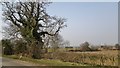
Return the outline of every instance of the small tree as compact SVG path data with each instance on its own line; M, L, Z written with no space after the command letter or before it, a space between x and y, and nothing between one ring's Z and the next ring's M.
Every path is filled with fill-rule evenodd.
M67 40L66 41L65 40L63 44L65 47L69 47L70 46L70 42Z
M87 42L85 42L80 45L80 49L83 51L90 51L91 49L89 47L89 43Z
M115 44L115 47L118 49L120 49L120 45L119 44Z
M50 42L51 47L53 48L54 52L59 48L62 47L64 42L62 41L64 41L61 35L58 34L53 37L51 37Z
M67 39L66 42L65 40L63 44L66 51L70 50L69 49L68 47L70 47L70 43Z

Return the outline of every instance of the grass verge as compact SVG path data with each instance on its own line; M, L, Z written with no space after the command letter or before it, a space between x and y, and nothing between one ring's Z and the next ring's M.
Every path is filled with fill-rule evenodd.
M3 55L3 57L5 57L19 60L30 62L42 65L49 66L89 66L86 64L82 64L69 62L64 62L59 60L55 60L43 59L34 59L26 57L22 57L22 59L19 59L19 56L13 55Z

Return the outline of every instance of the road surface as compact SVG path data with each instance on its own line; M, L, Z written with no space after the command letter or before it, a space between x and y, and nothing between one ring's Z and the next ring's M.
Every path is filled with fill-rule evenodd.
M18 60L8 58L2 57L2 66L45 66L43 65L37 64L30 62L29 62ZM0 59L1 61L1 57Z

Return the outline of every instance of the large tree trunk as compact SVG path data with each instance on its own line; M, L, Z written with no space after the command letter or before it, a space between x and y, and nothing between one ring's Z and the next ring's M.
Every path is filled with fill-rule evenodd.
M33 50L32 55L33 53L32 58L36 59L40 59L42 56L43 43L44 42L35 42L35 45L33 45Z

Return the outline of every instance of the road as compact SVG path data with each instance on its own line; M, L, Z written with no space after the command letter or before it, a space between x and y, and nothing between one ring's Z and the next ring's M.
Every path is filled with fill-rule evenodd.
M18 60L7 58L3 57L5 58L2 58L2 66L45 66L43 65L37 64L30 62L29 62ZM1 61L1 57L0 59Z

